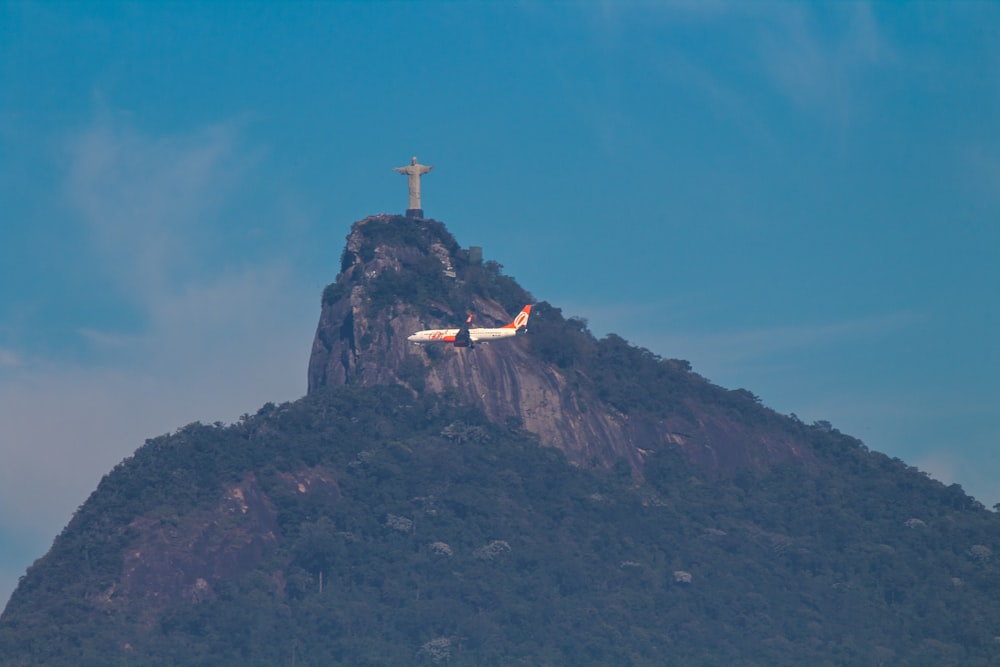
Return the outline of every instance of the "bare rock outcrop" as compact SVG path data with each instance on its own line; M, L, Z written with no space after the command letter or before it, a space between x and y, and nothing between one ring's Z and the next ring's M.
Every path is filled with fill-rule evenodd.
M415 345L406 338L420 329L456 327L473 311L479 326L498 326L508 323L530 295L493 267L473 262L440 222L382 215L370 217L354 224L344 249L338 281L326 288L309 366L309 391L340 384L380 385L397 383L416 391L450 392L464 403L478 407L495 423L518 425L537 435L542 444L559 448L575 464L610 467L623 459L630 465L636 478L641 480L643 456L664 446L679 447L689 459L717 472L745 467L764 468L775 462L800 457L793 438L782 433L749 431L741 420L688 397L684 405L666 406L656 418L631 415L600 398L598 388L584 376L538 358L527 337L466 348Z

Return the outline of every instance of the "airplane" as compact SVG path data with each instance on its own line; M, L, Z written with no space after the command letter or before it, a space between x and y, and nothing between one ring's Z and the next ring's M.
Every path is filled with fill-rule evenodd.
M520 312L512 322L502 327L494 328L470 328L474 315L469 315L464 325L460 328L428 330L419 331L409 336L408 341L421 344L432 343L451 343L456 347L466 347L473 348L476 343L481 342L485 343L506 338L514 337L526 331L532 304L527 304Z

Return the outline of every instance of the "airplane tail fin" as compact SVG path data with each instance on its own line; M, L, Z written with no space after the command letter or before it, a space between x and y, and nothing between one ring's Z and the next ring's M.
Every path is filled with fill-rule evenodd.
M518 331L526 330L531 308L531 304L528 304L519 312L512 322L501 328L508 329L514 329Z

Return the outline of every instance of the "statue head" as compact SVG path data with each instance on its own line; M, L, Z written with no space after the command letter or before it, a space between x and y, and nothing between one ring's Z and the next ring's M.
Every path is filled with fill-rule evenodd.
M413 156L411 159L411 164L416 165L418 161L416 156Z

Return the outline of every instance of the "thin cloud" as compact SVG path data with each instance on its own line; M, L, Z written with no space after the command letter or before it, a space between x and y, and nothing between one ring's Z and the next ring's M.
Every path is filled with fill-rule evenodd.
M106 111L90 126L69 141L66 192L69 205L80 215L112 278L129 278L121 284L136 298L143 300L155 297L181 269L190 269L192 262L205 261L199 241L211 236L208 227L253 161L252 152L240 144L237 120L204 127L192 133L162 137L145 136Z
M958 454L953 447L944 447L927 451L916 457L914 461L915 466L933 478L947 485L959 483L965 492L971 495L985 506L991 508L1000 501L1000 463L995 462L994 452L998 434L992 434L991 442L973 443L981 451L981 455L971 460L967 451Z
M591 330L600 336L605 332L614 332L663 356L691 355L689 359L702 358L712 359L716 366L759 359L790 351L813 348L866 338L885 337L920 321L921 316L908 311L813 324L737 329L725 331L662 333L671 326L664 319L664 315L683 307L679 302L667 303L625 304L577 304L575 310L589 322ZM568 317L575 314L564 308L564 314Z
M949 456L945 453L941 452L931 452L917 458L914 462L915 467L923 471L934 479L946 484L951 484L955 482L956 478L956 457Z
M688 24L719 38L725 49L696 50L671 47L670 39L660 44L660 57L643 65L658 82L675 82L688 90L692 99L701 101L710 113L742 127L745 132L769 143L779 143L769 127L775 117L772 106L761 106L760 90L770 90L779 100L810 116L844 126L867 113L866 107L874 103L870 88L865 87L870 74L896 65L901 61L870 3L862 2L826 7L795 3L741 3L687 0L670 0L665 2L644 4L600 3L590 8L594 32L610 50L630 49L630 37L654 27L668 31ZM583 114L597 103L592 103L579 110Z
M192 289L172 303L143 335L118 341L114 360L99 365L42 363L0 380L0 427L4 444L5 465L0 473L0 524L44 527L44 532L53 536L102 475L147 439L194 421L231 421L269 401L292 400L305 392L305 377L313 299L288 300L292 284L278 272L265 270L237 276L201 290ZM34 498L30 515L18 498Z
M868 3L853 3L842 7L847 11L846 26L841 32L830 35L822 34L814 17L815 7L795 4L782 5L769 29L761 30L756 37L758 53L763 72L770 80L774 88L797 106L831 114L840 121L848 121L855 112L859 76L867 69L895 62L894 52L879 27L876 17Z
M69 203L95 243L86 248L105 269L112 284L143 315L140 330L123 333L112 324L71 328L86 344L87 356L66 362L31 356L16 349L0 348L0 440L4 447L4 464L0 469L0 539L27 541L38 558L104 474L146 440L194 421L231 421L269 401L293 400L305 393L306 369L316 314L316 291L302 284L291 259L275 248L269 261L253 266L226 264L208 241L204 228L221 225L228 199L239 194L241 169L233 165L254 152L242 144L234 123L225 123L185 135L150 137L105 115L70 141L65 190ZM12 554L0 563L0 576L26 568L31 559L11 564ZM13 588L13 581L0 581L0 595Z
M792 350L814 348L860 338L883 337L919 321L920 317L907 311L884 315L815 324L758 328L732 331L671 335L658 338L667 349L692 349L710 352L717 362L734 362L757 359Z
M0 368L15 368L21 365L21 358L17 353L10 349L0 348Z
M109 350L118 348L119 349L127 347L136 341L136 337L117 333L102 331L91 328L77 328L76 333L85 340L93 347Z

